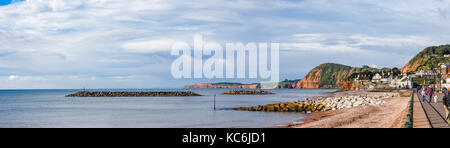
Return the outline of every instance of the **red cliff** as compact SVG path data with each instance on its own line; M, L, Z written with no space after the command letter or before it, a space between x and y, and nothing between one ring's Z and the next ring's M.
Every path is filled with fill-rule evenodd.
M342 88L343 84L344 84L344 80L354 72L358 70L358 68L339 64L330 63L326 63L318 66L311 70L302 80L295 84L295 88L304 88L308 89L323 88Z

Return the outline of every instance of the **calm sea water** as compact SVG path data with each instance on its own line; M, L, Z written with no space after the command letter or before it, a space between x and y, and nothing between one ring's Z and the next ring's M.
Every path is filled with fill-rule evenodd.
M77 98L63 97L67 94L76 92L81 90L0 90L0 127L74 127L139 127L170 128L176 127L187 128L207 128L211 127L228 128L243 128L248 127L252 128L267 127L290 124L307 117L307 115L299 113L250 112L246 111L235 111L229 109L234 107L264 105L265 104L299 100L312 96L322 96L326 92L336 91L329 89L290 89L268 90L277 94L275 95L235 96L220 95L230 89L190 89L193 91L203 95L199 97L146 97L128 98L124 97L98 98ZM217 110L213 110L213 94L217 94ZM143 90L146 91L160 91L155 89Z

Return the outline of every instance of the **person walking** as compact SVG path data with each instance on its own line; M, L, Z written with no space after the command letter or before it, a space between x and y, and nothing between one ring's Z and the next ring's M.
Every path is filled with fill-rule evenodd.
M447 126L450 126L450 98L448 90L445 87L443 90L444 95L443 98L443 102L444 108L446 112L446 116Z
M426 94L426 90L425 89L427 88L423 88L421 92L422 102L425 102Z
M427 94L429 97L429 102L427 103L431 103L434 92L434 87L430 85L428 88Z

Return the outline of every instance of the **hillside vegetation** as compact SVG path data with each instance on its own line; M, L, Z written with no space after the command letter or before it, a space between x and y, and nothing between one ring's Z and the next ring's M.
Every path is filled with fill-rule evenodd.
M353 67L340 64L332 63L326 63L318 66L311 70L307 75L307 76L297 83L296 88L340 88L342 85L344 80L348 77L354 72L358 71L360 68Z
M450 62L450 58L448 57L444 57L444 55L446 55L450 54L450 45L444 45L440 46L434 46L426 48L422 51L419 53L406 64L402 70L402 73L416 73L422 70L427 70L438 67L440 63L445 63Z

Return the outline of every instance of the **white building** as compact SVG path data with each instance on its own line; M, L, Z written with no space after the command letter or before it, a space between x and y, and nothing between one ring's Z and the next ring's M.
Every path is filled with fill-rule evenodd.
M391 80L390 82L390 86L396 88L409 88L407 89L411 88L412 81L408 79L408 78L406 75L401 78L402 79L396 78Z
M450 78L448 78L444 81L446 81L446 83L443 83L444 80L442 80L442 81L441 84L442 82L442 87L444 87L448 89L450 89Z
M372 77L372 82L378 83L381 82L382 77L381 76L378 72L376 75Z
M418 73L410 76L413 77L420 77L429 76L427 77L434 76L438 76L439 74L431 70L422 70Z
M385 83L389 83L390 81L390 79L386 78L382 78L380 81L380 82Z
M450 73L449 68L450 70L450 63L442 63L440 64L441 66L441 74L445 74L443 75L448 74Z

